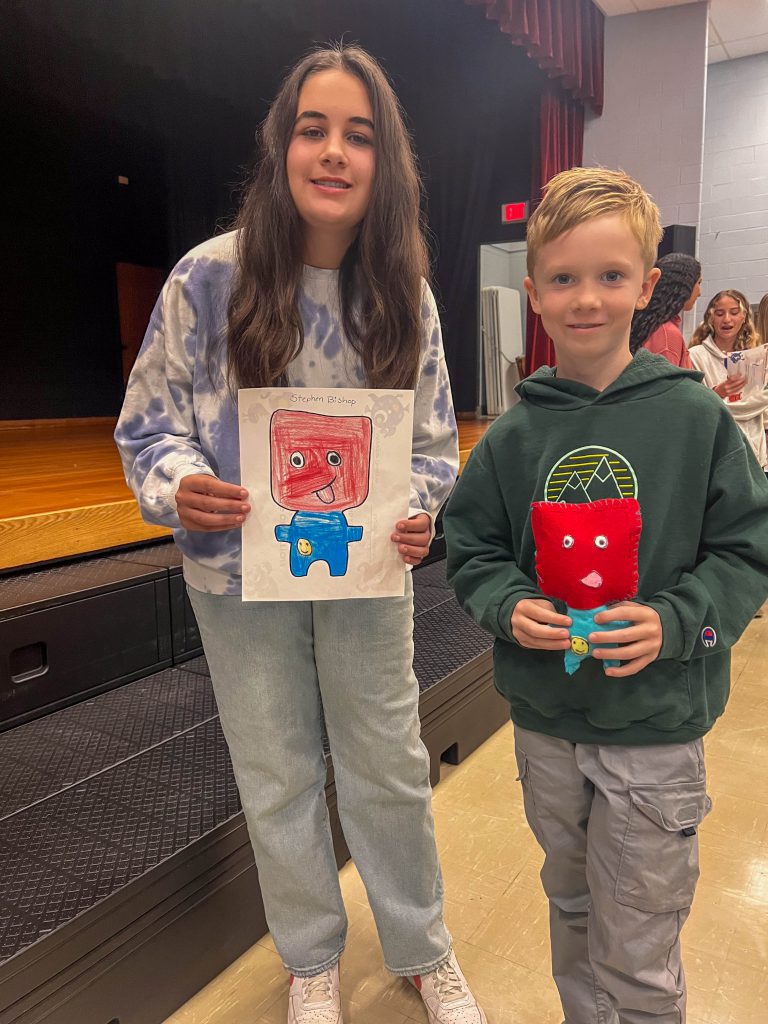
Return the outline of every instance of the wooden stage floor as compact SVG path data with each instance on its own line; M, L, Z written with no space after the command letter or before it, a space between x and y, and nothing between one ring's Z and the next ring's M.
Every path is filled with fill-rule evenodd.
M0 421L0 571L83 555L169 536L169 530L143 523L132 495L124 481L120 460L112 438L115 419L92 419L88 420ZM491 420L463 420L458 424L462 468L471 450L488 428Z

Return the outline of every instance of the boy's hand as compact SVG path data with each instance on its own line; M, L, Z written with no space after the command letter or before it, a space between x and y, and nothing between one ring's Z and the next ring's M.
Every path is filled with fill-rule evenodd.
M604 660L618 660L626 663L617 668L605 667L606 676L623 677L636 674L657 658L661 649L663 637L661 621L657 612L650 607L632 602L626 602L611 607L595 616L596 625L618 620L629 620L633 625L607 632L591 632L588 637L589 642L595 644L617 643L619 647L594 649L592 657Z
M411 565L418 565L428 553L431 540L431 519L426 513L422 513L398 522L391 537L392 541L398 544L398 550L402 557L404 562Z
M557 613L551 601L544 599L522 599L516 604L511 619L512 634L516 641L523 647L542 650L567 650L570 646L568 628L573 622L568 616Z

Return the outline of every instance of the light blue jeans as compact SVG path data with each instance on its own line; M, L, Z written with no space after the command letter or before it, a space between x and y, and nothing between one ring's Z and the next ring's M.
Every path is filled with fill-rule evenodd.
M339 814L348 846L365 885L389 971L399 975L426 974L448 959L451 941L442 919L443 888L434 835L428 754L420 739L417 683L413 670L413 597L411 574L407 573L405 597L313 602L242 602L240 597L206 594L187 587L198 622L254 852L269 928L286 969L296 976L313 976L337 962L345 944L347 921L340 890L324 793L326 770L322 747L322 701L333 760Z

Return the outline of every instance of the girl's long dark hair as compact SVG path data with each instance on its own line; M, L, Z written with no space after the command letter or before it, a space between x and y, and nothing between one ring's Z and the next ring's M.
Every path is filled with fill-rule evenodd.
M679 253L671 253L660 258L654 265L662 272L646 308L636 311L633 317L630 334L630 349L633 354L643 345L654 331L681 313L702 273L700 262L690 255Z
M342 260L339 275L339 296L345 337L360 356L368 387L409 388L415 385L420 356L420 337L423 284L428 275L428 258L420 211L421 187L411 143L395 93L378 63L359 46L339 44L312 50L286 76L260 130L261 156L254 176L247 188L236 223L238 271L228 307L227 363L230 388L285 385L288 367L304 345L304 333L297 302L303 267L302 225L290 193L286 169L286 155L293 132L300 89L310 75L327 70L343 70L360 78L370 98L375 129L375 173L370 203L356 238Z

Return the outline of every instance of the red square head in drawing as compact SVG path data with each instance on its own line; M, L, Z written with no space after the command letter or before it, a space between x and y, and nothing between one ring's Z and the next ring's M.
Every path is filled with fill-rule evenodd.
M274 500L282 507L295 511L342 511L362 505L368 496L372 430L371 418L360 416L332 416L293 410L278 410L271 418L271 487Z
M546 596L562 600L572 609L585 610L634 597L637 593L638 573L638 551L641 528L640 506L634 498L605 499L583 504L552 502L535 502L532 506L532 526L536 548L536 569L539 587Z

